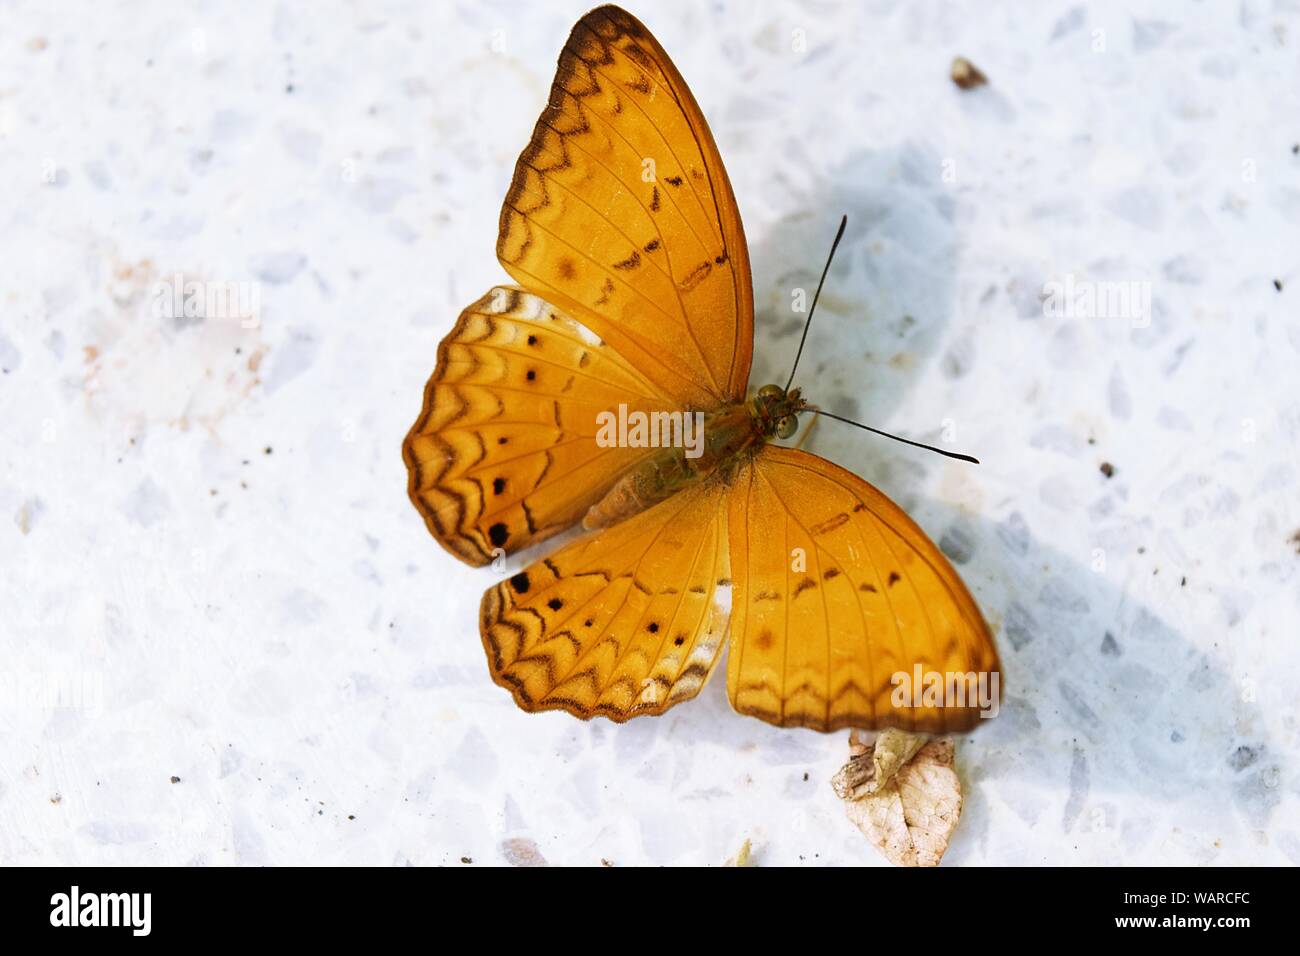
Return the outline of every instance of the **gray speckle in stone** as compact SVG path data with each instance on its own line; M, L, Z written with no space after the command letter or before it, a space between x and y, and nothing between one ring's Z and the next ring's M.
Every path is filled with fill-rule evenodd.
M1108 631L1104 635L1101 645L1100 650L1103 655L1115 657L1120 656L1122 652L1117 642L1112 634Z
M1063 831L1069 833L1083 809L1089 792L1089 771L1087 759L1082 749L1076 746L1073 751L1069 780L1069 793L1063 815Z
M997 527L997 535L1009 552L1019 556L1027 554L1029 534L1028 527L1023 516L1018 511L1012 513L1002 522Z
M1053 609L1073 614L1086 614L1089 608L1089 604L1086 598L1072 585L1066 579L1059 577L1054 577L1047 582L1040 591L1039 600L1046 606Z
M258 279L272 285L281 285L290 282L302 271L306 264L306 258L299 252L285 252L267 253L252 257L249 264L251 273Z
M314 364L320 345L319 341L310 331L294 330L290 331L286 342L273 351L270 362L271 368L264 385L265 391L270 394L275 392L308 369Z
M1062 698L1073 713L1090 725L1097 725L1099 721L1097 714L1089 705L1082 694L1071 684L1065 680L1061 680L1058 685Z
M777 766L806 765L819 759L820 753L819 749L810 745L806 739L794 736L787 736L774 739L763 747L761 754L764 763Z
M1014 650L1018 651L1033 640L1037 630L1037 625L1033 617L1025 607L1016 601L1012 601L1008 606L1003 626L1004 632L1011 643Z
M243 808L237 808L232 815L231 826L232 845L236 861L242 865L260 865L267 861L265 845L260 834L258 822L255 817Z
M1036 430L1030 437L1030 444L1032 448L1051 451L1070 456L1077 456L1083 449L1083 440L1071 429L1063 425L1046 425Z
M958 379L965 375L972 365L974 358L974 342L972 337L968 335L963 335L946 352L941 362L941 369L946 378L953 379Z
M975 544L972 532L968 524L964 522L958 522L950 526L942 535L939 542L940 549L952 562L959 565L967 563L971 558L974 552Z
M1267 824L1273 809L1281 802L1282 796L1280 784L1281 780L1280 768L1274 763L1244 775L1232 785L1234 798L1249 822L1256 827L1263 827Z
M496 777L498 769L498 759L488 739L478 727L472 727L466 733L459 746L447 762L446 770L459 779L475 787L484 787Z
M1165 376L1170 376L1176 373L1187 353L1193 344L1194 340L1188 339L1178 345L1170 356L1166 360L1163 366L1162 371Z
M1187 684L1191 689L1203 692L1209 690L1225 678L1214 668L1207 656L1201 655L1199 662L1187 678Z
M1155 188L1143 185L1127 188L1112 196L1105 204L1108 209L1121 219L1149 231L1159 231L1164 225L1164 198Z
M313 165L318 161L322 143L322 137L316 132L296 126L286 126L279 130L280 140L287 153L300 162L307 165Z
M256 123L254 116L227 109L219 109L213 114L211 123L210 136L211 141L218 143L231 143L243 138L251 132Z
M1277 835L1277 844L1283 851L1294 865L1300 866L1300 835L1292 831L1285 831Z
M1229 755L1228 764L1232 769L1239 772L1255 764L1261 755L1261 750L1245 745L1240 745Z
M1163 428L1173 431L1185 433L1190 433L1194 431L1194 427L1190 418L1183 412L1168 406L1162 406L1157 413L1157 421Z
M1196 285L1200 284L1207 269L1206 263L1202 260L1184 255L1180 255L1165 262L1162 267L1162 274L1171 282L1188 285Z
M241 753L233 747L227 746L222 752L219 764L218 777L224 779L237 772L241 767L243 758Z
M385 178L368 179L358 185L357 198L362 207L375 214L385 215L391 212L401 198L413 189L408 183L385 177Z
M1108 388L1109 407L1112 415L1119 420L1126 420L1130 418L1132 407L1130 395L1120 366L1117 364L1112 367Z
M278 624L282 627L308 626L317 623L324 613L325 603L319 596L301 587L293 587L280 598L278 609Z
M155 239L167 241L178 241L193 238L203 231L206 221L204 217L193 214L174 214L155 223L150 231L150 235Z
M18 369L22 363L22 355L18 348L4 333L0 331L0 367L6 374L11 373Z
M1133 48L1136 53L1145 53L1162 45L1166 39L1176 31L1177 25L1168 22L1152 20L1133 20Z
M97 189L103 191L112 187L111 179L103 162L99 160L91 160L84 164L83 169L88 181Z
M144 478L127 497L122 507L124 514L134 522L143 527L150 527L165 518L171 509L170 501L166 493L150 478Z
M44 344L49 351L58 359L62 359L65 351L66 343L65 338L61 332L56 329L51 331L44 339Z
M1154 639L1159 637L1168 630L1159 617L1146 607L1139 607L1135 613L1130 629L1130 636L1144 640Z
M150 838L151 833L148 827L142 824L122 821L96 820L85 824L80 831L99 844L120 846L143 842Z
M1086 9L1082 6L1075 6L1070 9L1054 23L1048 42L1053 42L1079 29L1086 21Z

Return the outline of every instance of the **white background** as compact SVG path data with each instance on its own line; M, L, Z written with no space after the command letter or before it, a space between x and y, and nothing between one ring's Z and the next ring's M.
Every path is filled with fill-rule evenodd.
M499 202L546 95L560 46L585 5L418 2L380 4L6 4L0 17L0 863L347 864L575 863L721 863L751 837L759 864L883 862L847 821L827 782L846 755L845 735L779 730L729 712L721 679L665 717L621 725L523 713L489 680L476 627L476 603L495 576L463 567L436 546L407 500L400 448L443 336L461 308L505 276L493 257ZM1300 220L1300 14L1294 1L1235 3L645 3L636 9L690 81L726 158L751 242L757 309L755 384L782 376L798 337L790 290L812 285L841 212L851 217L800 375L813 399L869 423L978 454L976 468L823 422L812 448L860 472L903 504L953 557L996 630L1008 681L1003 714L957 745L967 804L946 863L1300 863L1297 681ZM151 310L153 283L178 273L191 280L259 282L263 324L156 319ZM1152 294L1148 317L1045 316L1043 287L1070 274L1080 283L1139 282ZM992 83L963 93L947 77L954 54L973 59Z

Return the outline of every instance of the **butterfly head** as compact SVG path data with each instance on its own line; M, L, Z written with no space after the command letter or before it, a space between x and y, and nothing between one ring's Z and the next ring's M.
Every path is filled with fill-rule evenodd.
M758 428L765 436L783 439L792 437L798 429L798 413L806 407L807 403L798 387L788 391L777 385L769 384L761 387L757 392L752 404L755 420Z

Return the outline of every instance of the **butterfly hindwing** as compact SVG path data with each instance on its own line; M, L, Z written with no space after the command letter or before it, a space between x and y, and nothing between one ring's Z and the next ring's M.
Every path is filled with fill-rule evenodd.
M512 692L518 705L527 711L562 709L582 718L602 715L618 721L642 714L657 714L699 692L714 668L727 631L728 545L724 485L709 479L617 525L575 541L486 591L481 606L481 631L493 678Z
M973 694L967 706L923 706L919 695L900 708L893 702L897 674L913 677L918 664L924 674L984 674L987 687L1000 667L990 632L971 596L942 553L902 510L863 479L807 452L767 445L737 476L730 495L729 516L734 593L727 691L735 709L775 724L828 731L844 727L900 729L938 733L966 730L977 724L980 707Z
M549 101L519 162L501 214L498 258L519 284L561 307L606 340L681 407L703 408L744 397L752 354L753 301L747 248L732 189L706 122L689 89L657 41L635 18L613 6L590 11L576 24L561 54Z
M634 410L663 407L652 386L615 352L546 301L517 289L497 287L462 313L456 325L439 346L437 366L426 388L423 410L404 441L411 499L442 546L471 564L481 565L537 542L578 521L627 468L638 462L646 450L601 446L597 441L596 414L624 403Z

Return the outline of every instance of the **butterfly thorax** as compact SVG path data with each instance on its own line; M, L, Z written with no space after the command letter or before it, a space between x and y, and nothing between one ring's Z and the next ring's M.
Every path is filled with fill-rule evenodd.
M805 405L798 388L788 393L774 385L767 385L746 401L724 405L703 415L703 437L694 451L681 447L667 447L652 453L623 475L584 517L583 526L588 529L607 527L622 521L708 478L729 481L748 458L774 437L789 438L797 427L796 415Z

